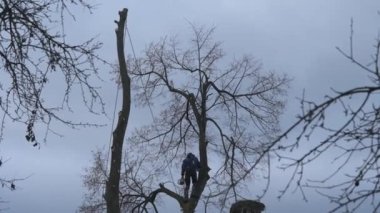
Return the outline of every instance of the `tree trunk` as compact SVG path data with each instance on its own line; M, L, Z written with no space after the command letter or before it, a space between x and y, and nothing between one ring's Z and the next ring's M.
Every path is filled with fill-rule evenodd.
M131 99L130 78L128 74L125 60L124 49L124 31L127 15L128 10L126 8L119 12L120 19L117 23L116 35L117 39L117 51L119 63L119 69L122 87L122 94L123 92L122 101L122 108L119 114L117 125L113 133L113 138L111 150L111 156L110 171L106 186L105 198L107 207L107 213L120 213L119 189L120 177L120 172L122 157L122 151L124 139L130 113Z
M194 114L198 115L197 116L197 122L199 129L199 147L198 145L199 151L200 161L201 167L199 173L197 182L192 189L190 193L190 199L186 202L180 204L184 213L194 213L200 198L203 192L210 177L208 173L209 171L207 155L206 126L207 128L206 109L206 102L207 98L206 94L207 88L207 84L203 84L201 88L202 94L202 101L201 106L199 111L194 107L193 108ZM190 101L193 107L196 105L194 94L190 94Z
M185 213L194 213L195 211L195 209L197 205L197 201L196 201L192 199L189 200L184 202L183 202L180 204L182 209L182 212Z

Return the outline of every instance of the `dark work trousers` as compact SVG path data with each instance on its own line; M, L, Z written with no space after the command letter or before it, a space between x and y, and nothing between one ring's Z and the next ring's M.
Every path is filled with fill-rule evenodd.
M194 187L194 185L197 181L197 174L195 170L189 170L185 172L185 185L184 196L187 200L189 197L187 196L189 196L190 180L191 179L193 185Z

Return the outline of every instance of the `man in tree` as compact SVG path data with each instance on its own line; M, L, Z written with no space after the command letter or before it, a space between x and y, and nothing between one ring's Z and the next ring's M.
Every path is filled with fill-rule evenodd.
M194 213L201 199L207 205L211 204L220 205L222 212L224 207L244 196L239 189L246 188L244 180L252 176L252 168L256 168L257 162L267 156L257 156L279 132L279 117L284 108L286 91L289 80L286 76L270 72L261 72L261 62L247 55L228 64L218 65L224 57L220 42L214 42L212 38L213 30L193 26L193 36L188 45L173 38L150 44L143 57L128 65L131 76L137 83L135 101L146 106L155 103L160 104L158 115L151 124L144 126L133 133L128 148L128 162L125 162L125 170L120 172L122 184L119 191L123 200L119 203L124 212L158 212L156 202L159 194L162 193L177 201L183 213ZM179 154L186 152L190 147L196 149L199 162L199 171L193 170L193 175L184 168L182 174L188 180L185 196L170 189L163 183L159 183L156 189L151 188L155 181L167 177L168 168L172 167ZM90 169L86 183L90 191L82 209L95 208L101 210L104 206L94 194L101 195L99 183L104 183L103 178L108 178L97 170ZM214 173L209 173L209 153L215 153L219 163L213 164ZM155 168L142 176L137 174L138 169ZM191 194L189 192L191 177L193 182ZM124 175L125 171L130 171L135 175ZM147 146L159 148L146 149Z
M191 153L188 153L186 158L183 160L181 173L182 181L184 178L185 182L185 186L184 195L185 199L188 199L189 190L190 186L190 178L191 178L193 186L196 184L197 180L197 172L200 168L200 164L198 159L195 155L190 152Z

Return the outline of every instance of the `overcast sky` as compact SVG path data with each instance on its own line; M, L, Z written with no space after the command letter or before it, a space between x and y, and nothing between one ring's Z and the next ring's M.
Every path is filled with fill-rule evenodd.
M299 107L296 98L302 96L302 90L306 89L307 96L316 100L321 100L325 94L329 93L331 87L341 90L363 83L367 75L355 67L336 50L336 45L348 51L349 46L350 18L354 19L354 44L356 56L365 62L369 62L375 40L380 28L379 0L237 0L211 0L205 1L164 0L156 1L126 0L124 1L100 1L92 16L82 9L75 9L76 22L68 20L66 27L68 38L73 41L81 41L97 34L99 40L104 43L101 55L111 61L116 61L115 39L114 30L116 26L114 22L118 17L118 11L124 7L129 8L128 27L137 53L141 51L148 43L166 35L177 35L184 37L189 28L188 22L216 27L215 39L223 42L223 48L228 58L249 54L262 61L264 69L288 74L293 79L289 93L287 111L282 120L283 129L293 121ZM103 128L86 128L79 131L66 128L59 129L64 137L49 136L47 143L37 149L26 143L24 136L25 127L8 123L4 140L0 147L0 156L9 160L0 170L1 175L10 178L30 177L23 181L17 183L17 190L11 192L1 188L0 197L9 202L1 206L8 208L5 212L21 213L26 212L48 213L53 212L60 213L75 212L81 202L84 193L81 176L83 169L91 164L91 151L101 148L107 148L111 131L111 118L97 118L101 122L109 125ZM271 191L263 201L267 207L266 213L285 212L326 212L330 205L327 200L310 192L309 202L304 204L299 195L290 195L279 201L275 200L277 187L281 184L282 172L274 171L274 180ZM108 112L111 116L117 86L110 80L109 69L105 67L102 74L106 82L102 86ZM129 129L143 122L144 116L132 112ZM161 208L171 212L180 212L176 203L168 202ZM323 163L315 168L314 173L323 172ZM79 113L74 117L84 120L91 119ZM131 51L128 44L126 52Z

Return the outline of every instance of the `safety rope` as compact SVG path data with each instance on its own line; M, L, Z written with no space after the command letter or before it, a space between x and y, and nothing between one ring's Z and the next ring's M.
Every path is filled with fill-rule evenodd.
M116 110L118 99L120 88L119 90L119 85L117 85L117 90L115 100L113 114L112 125L110 133L109 146L108 146L106 162L106 172L108 172L108 166L110 155L109 157L112 144L113 133L114 127Z
M120 89L118 84L115 100L113 114L112 125L110 135L110 139L108 148L107 152L106 165L106 171L108 174L108 169L110 158L110 151L112 146L112 142L114 126L116 114L116 110L118 99ZM131 36L129 30L127 26L126 27L125 25L124 30L125 31L123 41L125 47L125 37L126 33L127 33L131 47L131 48L136 65L137 68L140 69L140 67L137 61L137 59L134 47ZM153 120L154 120L154 116L153 112L152 107L146 94L144 94L152 119ZM171 179L172 182L174 186L176 186L173 176L172 171L170 167L169 168L168 166ZM175 187L175 189L178 194L178 192L177 187ZM169 163L166 158L166 162L167 164ZM120 73L118 76L119 80L120 78ZM141 78L140 77L141 83L143 83ZM105 192L105 187L104 189L104 194ZM127 155L126 158L124 159L127 159Z
M134 57L134 59L136 63L136 67L139 69L141 69L137 61L137 57L136 56L134 47L130 33L128 27L126 27L126 31L128 35L129 40L131 47L132 52ZM152 119L153 122L154 120L154 116L152 108L148 98L145 92L144 95L144 96L146 100L148 106ZM169 172L170 174L171 180L174 186L176 186L175 182L173 176L172 171L170 167L167 168L169 168ZM166 164L169 164L168 160L166 159L165 158ZM141 78L140 78L142 85L143 83L143 82ZM178 187L175 187L177 193L178 193L177 188ZM161 139L161 137L158 138Z

